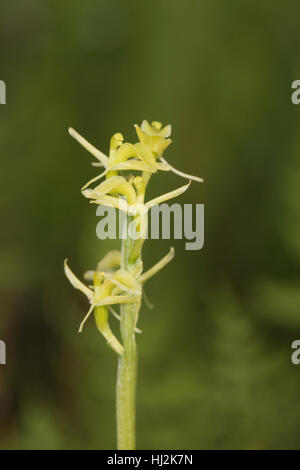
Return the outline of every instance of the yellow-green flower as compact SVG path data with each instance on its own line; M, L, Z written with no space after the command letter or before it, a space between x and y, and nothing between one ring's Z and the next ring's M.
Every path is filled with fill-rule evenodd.
M121 267L121 253L116 250L109 252L98 264L96 271L87 271L85 275L85 279L93 281L93 286L87 286L81 281L77 277L70 269L66 259L64 265L65 273L73 287L81 291L88 299L91 305L88 311L80 325L79 332L82 332L85 323L94 310L96 326L106 340L109 346L119 355L123 355L123 347L119 341L112 332L109 325L109 308L111 305L131 303L140 303L142 294L142 285L173 259L175 250L171 248L169 253L150 269L142 274L143 267L142 262L138 263L134 271L129 273Z
M171 144L172 140L168 138L171 134L171 125L166 125L163 129L161 123L157 121L153 121L151 125L145 120L141 123L141 127L135 124L137 135L141 143L145 144L149 147L156 157L160 157L163 153L166 148Z
M80 326L79 331L80 333L82 331L84 323L92 313L94 310L95 319L97 328L105 338L109 346L119 354L123 354L123 348L111 330L108 321L108 305L131 303L137 302L138 300L137 291L133 294L129 294L130 289L126 285L122 283L123 279L122 273L116 272L112 279L105 279L105 272L95 272L93 276L93 287L88 287L79 280L71 270L65 260L64 266L65 274L73 286L85 294L91 304L90 308L87 313Z

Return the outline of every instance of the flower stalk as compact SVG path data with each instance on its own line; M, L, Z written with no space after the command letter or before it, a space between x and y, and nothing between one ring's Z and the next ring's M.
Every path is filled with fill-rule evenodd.
M201 178L183 173L172 166L163 158L163 152L171 143L171 125L162 128L161 123L155 121L150 124L144 120L141 126L135 125L139 143L124 143L122 134L117 133L112 136L108 156L101 152L73 129L69 129L69 133L90 153L98 160L93 166L104 166L104 171L85 184L82 189L82 193L91 203L115 208L125 213L125 235L122 239L121 251L113 250L106 254L94 270L86 272L84 278L91 283L86 285L72 272L66 260L64 266L65 273L71 284L86 296L90 304L90 308L80 324L79 330L80 334L88 318L94 313L96 326L110 347L118 356L118 364L116 394L117 440L118 450L134 450L136 446L135 424L136 414L137 352L135 334L141 332L137 326L142 297L144 283L163 268L174 258L174 248L170 249L169 253L147 271L143 272L142 252L147 226L147 212L151 207L181 195L187 190L192 180L202 182ZM146 202L145 195L150 177L158 171L169 171L189 180L189 183ZM120 322L120 340L113 334L109 322L111 312ZM105 177L102 182L92 189L88 186ZM112 306L120 305L120 314L114 311ZM141 172L138 176L130 175L128 171Z
M134 450L136 445L135 427L136 415L136 394L137 372L137 354L135 332L140 305L138 304L125 304L121 306L120 330L124 352L118 359L118 364L116 394L116 411L117 433L117 446L118 450ZM122 266L129 272L133 272L137 264L141 259L141 254L134 263L130 261L134 245L133 240L130 239L127 233L127 237L122 240ZM127 227L131 221L131 217L128 217Z

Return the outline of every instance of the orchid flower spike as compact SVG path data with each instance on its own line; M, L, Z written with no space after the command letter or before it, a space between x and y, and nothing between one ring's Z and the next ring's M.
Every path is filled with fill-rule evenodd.
M72 272L65 259L64 266L65 275L72 285L86 296L90 306L79 327L79 333L82 331L87 320L93 313L97 328L108 344L119 355L117 385L117 422L118 450L135 449L135 420L134 403L136 376L136 354L135 333L140 333L137 324L144 291L144 284L153 276L166 266L174 258L174 248L151 268L144 272L142 258L142 248L147 236L147 213L152 207L181 195L188 189L192 181L203 182L202 178L184 173L171 166L164 158L164 153L171 143L171 125L162 126L160 122L154 121L150 124L145 119L140 126L135 125L138 141L134 143L125 142L122 134L118 132L111 137L109 151L107 155L99 150L73 129L69 129L70 135L95 157L96 161L93 165L104 168L102 172L85 184L81 190L84 197L94 204L116 208L126 213L121 246L121 251L113 250L106 254L98 263L96 269L87 271L84 275L87 285ZM146 190L151 177L159 171L170 171L188 180L186 184L147 201ZM120 341L115 335L110 326L111 313L120 323ZM120 314L113 309L115 305L120 305ZM89 187L92 183L97 184Z

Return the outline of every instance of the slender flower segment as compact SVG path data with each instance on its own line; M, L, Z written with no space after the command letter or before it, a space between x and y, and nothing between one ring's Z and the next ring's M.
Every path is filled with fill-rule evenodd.
M84 325L93 313L97 328L108 344L118 355L117 396L116 400L117 420L117 443L120 450L135 450L135 399L137 356L135 338L135 333L141 333L137 325L142 299L145 295L143 291L144 283L168 264L174 258L174 248L150 269L143 272L142 249L146 236L147 221L146 213L152 207L181 195L188 189L192 181L203 182L202 178L181 172L169 164L162 155L171 143L171 125L162 126L160 122L154 121L150 124L144 120L140 126L135 125L138 141L134 143L125 142L122 134L118 132L111 137L108 155L99 150L71 127L69 131L70 135L98 160L92 166L102 167L103 171L85 184L81 189L82 195L94 204L116 208L126 214L126 232L120 250L111 250L98 262L95 270L87 271L84 276L89 285L84 284L71 270L65 259L64 268L66 276L74 288L80 290L87 298L90 306L79 327L79 332L83 331ZM190 181L186 184L145 202L146 190L151 177L159 171L170 171ZM111 313L120 323L120 339L113 333L109 323ZM133 238L128 228L132 221L140 237ZM116 312L113 307L119 305L120 313ZM93 189L89 186L97 182Z
M103 165L101 166L106 166L107 164L108 157L105 155L91 144L83 137L76 132L73 128L69 128L69 134L74 138L89 152Z

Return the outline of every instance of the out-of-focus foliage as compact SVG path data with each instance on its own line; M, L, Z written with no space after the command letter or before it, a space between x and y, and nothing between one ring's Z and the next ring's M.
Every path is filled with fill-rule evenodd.
M291 82L300 77L299 50L299 3L255 0L241 2L156 0L150 2L111 0L64 1L58 0L2 0L0 8L1 79L7 82L7 104L0 107L1 188L0 301L0 338L7 342L7 366L0 366L0 448L113 448L115 441L114 406L116 359L91 323L80 337L76 331L86 309L85 300L69 286L63 274L63 259L69 256L77 273L93 267L108 249L119 246L117 241L100 242L95 236L96 212L81 195L79 189L96 171L89 165L92 160L67 134L69 124L106 152L111 134L121 130L130 141L134 138L133 124L145 118L173 124L173 143L165 155L179 169L205 177L204 185L193 183L182 203L205 203L205 248L198 252L185 251L183 241L148 241L144 248L145 266L149 266L175 244L177 254L171 265L149 284L147 294L156 307L151 312L143 306L140 323L143 333L139 337L138 448L299 448L300 414L300 367L290 364L291 342L300 337L300 129L300 108L291 104ZM160 174L151 180L150 197L175 188L182 182L173 174Z

